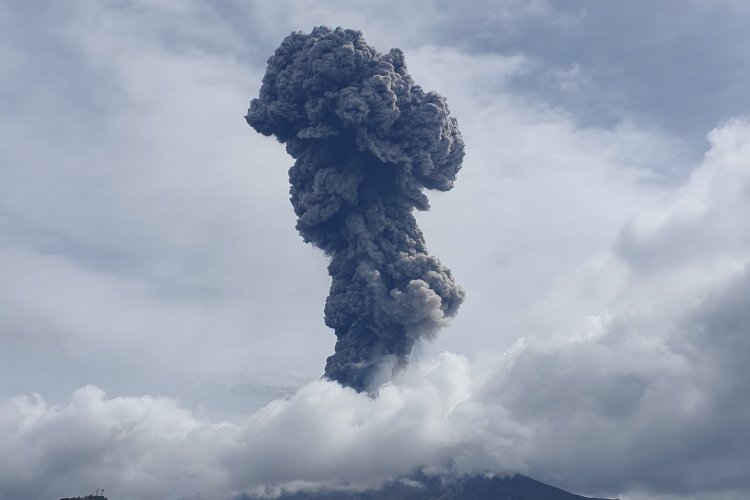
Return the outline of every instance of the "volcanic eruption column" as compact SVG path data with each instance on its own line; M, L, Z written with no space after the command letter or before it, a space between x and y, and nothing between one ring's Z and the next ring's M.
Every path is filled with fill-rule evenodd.
M378 370L404 367L417 337L431 338L447 319L455 315L465 295L447 268L427 252L424 239L412 213L413 209L426 210L430 207L422 188L450 191L464 156L464 146L455 118L450 117L444 97L415 85L406 70L403 53L397 48L384 55L367 45L360 31L316 27L310 35L299 32L286 37L269 61L259 96L251 102L245 121L261 134L276 136L296 162L289 170L291 201L298 219L297 228L304 240L322 249L331 258L328 270L333 282L325 306L325 322L337 335L335 353L326 360L325 376L357 390L368 390Z

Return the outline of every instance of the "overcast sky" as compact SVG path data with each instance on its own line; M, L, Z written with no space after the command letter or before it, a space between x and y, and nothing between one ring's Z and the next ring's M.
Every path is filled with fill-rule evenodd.
M739 500L750 496L750 223L750 3L743 0L519 1L229 1L54 1L0 2L0 437L0 499L47 499L105 489L112 500L228 498L237 493L328 486L370 487L418 468L437 473L518 472L578 493L634 500ZM296 235L283 146L250 130L242 117L258 92L267 59L285 35L321 24L359 29L378 51L400 46L415 82L446 97L466 141L466 158L453 191L429 194L433 210L417 215L431 252L450 268L468 295L459 314L434 342L418 346L411 368L372 399L319 378L336 337L321 321L329 284L325 256Z

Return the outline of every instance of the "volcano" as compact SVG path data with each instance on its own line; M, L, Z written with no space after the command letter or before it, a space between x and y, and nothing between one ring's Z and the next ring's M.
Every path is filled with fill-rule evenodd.
M377 490L355 492L338 490L308 491L281 494L276 500L617 500L587 497L567 492L520 474L509 476L494 476L478 475L447 479L442 477L416 474L406 478L388 482L381 488ZM243 496L238 500L254 500L260 497Z

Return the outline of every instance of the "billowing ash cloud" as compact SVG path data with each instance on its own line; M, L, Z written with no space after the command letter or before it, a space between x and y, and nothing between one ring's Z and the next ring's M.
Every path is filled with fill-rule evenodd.
M269 60L259 98L252 101L245 120L261 134L276 136L296 162L290 169L291 200L298 218L297 227L304 240L324 250L332 258L328 268L332 283L325 307L325 323L337 333L336 353L327 359L325 376L359 390L368 388L380 366L404 367L417 337L431 338L448 318L455 315L464 295L447 268L427 253L424 238L411 211L430 208L423 189L451 190L464 155L464 146L455 118L451 118L444 98L433 92L424 92L407 73L403 53L396 48L384 55L367 45L359 31L318 27L311 34L295 33L287 37Z

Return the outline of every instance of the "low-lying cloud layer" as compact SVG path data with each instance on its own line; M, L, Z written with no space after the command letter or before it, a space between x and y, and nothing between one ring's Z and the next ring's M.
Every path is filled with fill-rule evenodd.
M306 487L377 487L380 482L424 466L455 472L520 469L524 466L514 450L514 442L524 430L509 421L504 409L478 404L471 395L473 383L468 362L461 357L447 353L436 360L413 367L400 383L384 386L376 399L326 380L310 382L288 398L276 400L256 412L233 423L212 423L168 398L138 397L107 398L103 390L91 385L77 390L65 406L49 406L38 396L20 396L7 401L2 408L0 452L14 458L12 465L2 470L0 498L47 498L67 492L84 491L92 484L105 484L114 498L144 499L193 497L199 492L209 498L230 498L230 492L265 492Z

